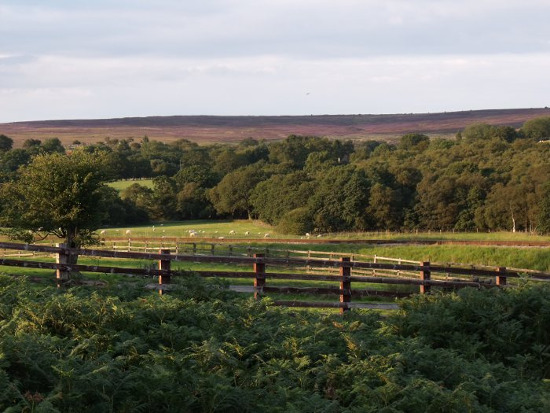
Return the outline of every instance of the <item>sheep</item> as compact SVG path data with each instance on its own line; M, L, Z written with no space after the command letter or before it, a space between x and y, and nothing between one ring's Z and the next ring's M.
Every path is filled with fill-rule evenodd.
M311 234L310 233L306 233L305 236L308 238L310 238Z
M195 237L196 235L196 233L195 232L191 232L189 235L191 236L189 237Z
M229 233L231 235L235 235L235 230L230 230Z
M100 233L102 235L104 235L106 232L106 230L101 230Z
M249 236L250 232L248 231L247 230L244 234L245 236Z
M270 234L269 233L265 233L264 236L264 238L269 238L270 236Z
M132 234L131 233L131 230L126 230L125 234L128 235Z

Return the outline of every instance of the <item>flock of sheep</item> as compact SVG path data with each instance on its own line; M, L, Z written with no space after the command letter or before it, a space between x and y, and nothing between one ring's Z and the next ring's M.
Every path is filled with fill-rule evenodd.
M193 238L202 236L205 237L206 232L203 230L197 230L191 229L187 231L190 237ZM215 231L213 236L219 239L224 239L224 236L219 236L219 231ZM234 230L230 230L228 235L233 236L237 235L237 232ZM129 229L125 231L125 235L129 237L133 233ZM104 229L100 231L100 235L104 236L108 231ZM250 237L250 231L246 231L242 234L246 237ZM262 238L270 238L270 233L264 233ZM312 235L309 233L305 233L305 238L309 239ZM152 226L152 230L154 233L156 229L155 226ZM320 238L323 236L319 234L315 237ZM259 231L258 234L260 236L263 234ZM117 232L120 232L120 230L113 230Z

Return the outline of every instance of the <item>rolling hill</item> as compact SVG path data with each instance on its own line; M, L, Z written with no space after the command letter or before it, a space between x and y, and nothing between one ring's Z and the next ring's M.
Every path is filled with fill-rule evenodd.
M0 124L0 133L8 136L15 141L15 147L20 146L26 138L43 139L57 136L66 146L77 139L83 143L103 141L106 137L139 139L146 135L151 139L167 142L183 138L199 143L236 142L249 137L268 140L280 140L291 134L323 136L344 139L363 140L368 139L391 140L406 133L414 132L425 133L432 136L451 136L468 125L480 122L496 125L506 125L519 127L527 120L541 116L550 116L550 108L533 108L531 109L499 109L436 113L371 115L367 114L345 115L277 116L160 116L86 120L58 120L5 123Z

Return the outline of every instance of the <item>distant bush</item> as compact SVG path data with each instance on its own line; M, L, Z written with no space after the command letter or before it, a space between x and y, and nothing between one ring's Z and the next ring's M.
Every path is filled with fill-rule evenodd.
M313 230L313 224L312 220L311 213L307 207L301 207L288 212L281 219L277 227L276 228L279 233L293 234L298 235L303 235Z

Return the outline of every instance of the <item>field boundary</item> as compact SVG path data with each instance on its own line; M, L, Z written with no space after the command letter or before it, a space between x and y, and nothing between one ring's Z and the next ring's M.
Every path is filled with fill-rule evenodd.
M357 256L342 256L338 259L281 257L268 257L256 253L253 257L241 256L215 256L180 254L172 254L171 249L161 249L155 253L66 248L62 245L55 247L43 245L8 243L0 243L0 249L55 254L56 262L49 262L4 258L0 258L0 266L7 266L50 269L55 270L57 283L60 287L71 280L71 272L90 272L110 274L131 274L158 278L157 289L161 295L172 288L171 279L185 274L172 269L172 262L187 262L208 264L217 263L231 264L239 267L248 266L252 271L238 269L231 271L192 271L203 277L252 279L254 297L258 298L265 294L296 294L312 296L339 296L339 303L289 300L275 301L282 305L292 306L338 308L342 311L352 309L352 297L402 297L417 293L430 293L433 289L454 290L466 287L485 288L514 286L507 281L525 277L537 281L550 281L550 274L539 272L524 272L503 267L489 268L478 268L438 265L428 262L409 261L405 263L389 262L373 262L357 260ZM78 256L100 257L157 261L145 268L72 264ZM316 285L306 287L267 285L267 280L282 280L308 282L326 282L338 284L335 288ZM407 291L383 291L371 288L372 284L407 286ZM307 272L310 267L336 269L339 274L311 274ZM360 270L384 271L384 274L364 275ZM268 269L286 268L289 272L266 271ZM378 257L387 260L398 260L387 257Z

